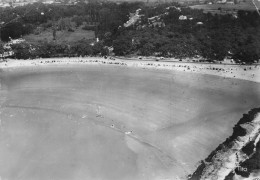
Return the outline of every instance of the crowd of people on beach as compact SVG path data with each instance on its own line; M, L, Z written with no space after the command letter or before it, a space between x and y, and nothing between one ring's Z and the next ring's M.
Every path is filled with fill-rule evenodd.
M0 62L0 68L17 67L29 66L52 65L86 64L93 65L112 65L117 66L132 67L146 69L155 69L176 70L178 71L189 72L207 74L222 76L225 78L235 78L249 80L253 81L260 82L259 72L260 70L258 65L242 65L234 64L236 65L218 64L195 63L183 62L176 62L164 61L164 62L148 60L143 61L138 59L134 60L127 60L116 58L92 57L78 57L76 58L55 58L47 59L25 60L7 60L3 62Z

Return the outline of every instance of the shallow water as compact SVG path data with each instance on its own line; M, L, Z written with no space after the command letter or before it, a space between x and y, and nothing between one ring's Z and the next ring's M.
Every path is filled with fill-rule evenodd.
M43 180L52 179L56 180L101 179L115 180L132 179L166 179L176 176L183 177L194 170L197 163L205 157L232 133L232 127L239 120L243 113L260 104L260 85L253 82L223 78L214 76L177 72L154 70L145 70L123 67L91 65L84 65L80 66L65 66L44 68L40 67L32 68L8 69L0 72L0 118L1 122L0 137L0 178L10 180L33 180L38 179Z

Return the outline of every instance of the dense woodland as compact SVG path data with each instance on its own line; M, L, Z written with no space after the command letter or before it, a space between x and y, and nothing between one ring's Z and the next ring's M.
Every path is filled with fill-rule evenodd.
M15 53L13 58L32 58L43 57L66 56L107 55L109 52L107 47L113 47L114 54L122 56L131 55L154 56L174 57L178 59L196 57L200 57L210 61L215 60L221 61L225 58L230 58L240 62L251 63L260 59L260 17L256 11L238 11L236 16L230 14L224 15L218 15L206 14L199 10L195 10L175 4L159 4L155 6L148 6L142 3L126 3L118 4L110 2L94 2L86 4L82 2L75 5L46 5L39 3L20 7L0 9L1 29L1 38L0 51L3 51L3 43L13 38L19 38L26 34L37 33L37 29L52 29L53 33L53 41L42 41L31 43L25 42L20 44L12 45L12 48ZM82 28L86 30L93 30L100 41L90 45L93 40L83 39L77 42L69 43L71 42L58 43L54 40L56 31L73 31L77 28ZM130 13L134 13L139 7L141 10L141 18L135 25L128 27L124 27L123 24L128 21ZM147 19L156 16L160 16L158 22L149 25ZM191 18L186 20L179 20L180 15L184 15ZM174 6L174 8L166 8L170 6Z

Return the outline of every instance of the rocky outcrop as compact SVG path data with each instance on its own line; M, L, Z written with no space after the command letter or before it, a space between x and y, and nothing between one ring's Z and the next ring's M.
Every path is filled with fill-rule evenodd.
M233 133L226 141L221 144L203 161L202 160L200 164L196 171L191 175L189 177L190 180L225 180L234 179L234 177L249 177L251 172L256 171L260 171L260 112L260 108L256 108L251 110L248 114L244 114L243 116L233 129Z

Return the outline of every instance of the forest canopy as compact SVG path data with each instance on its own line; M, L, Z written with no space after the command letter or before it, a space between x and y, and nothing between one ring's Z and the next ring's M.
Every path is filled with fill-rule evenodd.
M122 56L129 55L154 56L174 57L179 59L186 58L199 57L209 60L216 60L221 61L226 58L234 59L235 61L242 62L251 63L260 59L260 17L256 11L243 11L239 10L236 14L214 15L209 13L205 14L202 10L196 10L181 6L176 3L157 4L152 7L140 2L132 3L123 3L119 4L111 2L97 2L87 3L81 2L74 5L46 5L41 3L37 3L20 7L0 9L1 29L1 40L5 42L30 34L37 33L37 29L53 30L53 37L57 31L73 31L78 28L85 30L95 31L95 35L100 41L94 45L88 40L84 39L74 42L56 42L54 37L52 41L38 41L30 44L30 46L34 46L33 51L27 48L27 56L22 56L24 52L19 54L15 53L14 58L26 58L41 57L64 56L104 55L108 54L108 47L113 47L114 54ZM125 25L126 22L131 22L131 18L137 20L131 25ZM12 46L17 53L18 46L28 46L24 44ZM45 50L47 52L38 52L37 49Z

